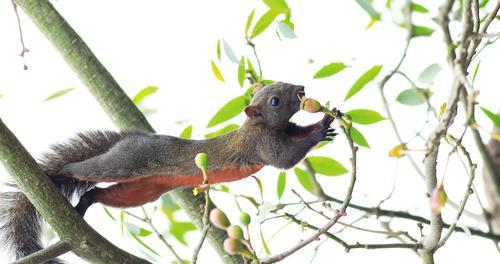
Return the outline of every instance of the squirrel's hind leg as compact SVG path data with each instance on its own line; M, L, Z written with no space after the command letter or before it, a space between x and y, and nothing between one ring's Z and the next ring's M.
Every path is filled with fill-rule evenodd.
M75 207L76 210L83 218L87 210L90 206L96 202L95 197L95 193L103 189L96 187L93 189L88 191L81 197L79 202Z

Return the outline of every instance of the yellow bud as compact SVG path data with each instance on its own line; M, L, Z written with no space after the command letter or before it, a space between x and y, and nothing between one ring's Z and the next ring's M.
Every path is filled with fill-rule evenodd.
M440 107L439 119L441 120L442 119L447 106L447 103L443 103Z
M389 157L401 158L401 157L405 156L406 150L406 146L405 144L401 144L392 148L389 152Z

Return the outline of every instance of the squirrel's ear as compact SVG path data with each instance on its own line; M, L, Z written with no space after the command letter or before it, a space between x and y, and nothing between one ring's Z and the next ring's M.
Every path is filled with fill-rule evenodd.
M261 114L260 110L257 106L251 105L249 106L247 106L244 110L246 114L249 118L254 118L260 116L261 116Z

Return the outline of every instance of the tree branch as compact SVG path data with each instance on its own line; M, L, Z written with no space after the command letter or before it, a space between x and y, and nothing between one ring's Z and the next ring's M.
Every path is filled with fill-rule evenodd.
M354 145L352 138L350 137L350 133L349 129L342 127L342 129L346 137L350 147L352 156L351 159L351 177L347 192L341 207L334 217L329 221L322 227L318 229L315 233L308 238L303 240L296 245L289 249L281 253L266 258L260 261L261 264L265 264L272 263L279 261L289 256L310 243L317 240L320 236L328 232L328 231L340 218L346 214L346 210L349 205L353 193L354 187L356 181L357 167L356 155L358 147Z
M396 248L400 248L417 249L421 248L421 245L417 243L394 243L372 244L367 244L358 242L354 244L350 244L346 242L337 236L336 236L329 232L325 232L326 237L333 240L343 246L347 253L352 249L379 249ZM285 217L297 224L302 225L307 228L318 231L321 228L319 228L301 220L290 214L286 213Z
M52 182L40 169L35 161L4 123L0 119L0 158L4 166L16 182L21 190L44 218L58 234L62 241L66 241L77 255L94 263L150 263L134 256L116 247L90 227L74 209Z
M350 202L349 207L354 209L359 210L378 217L382 216L394 218L405 219L414 221L420 223L426 224L430 224L430 220L421 216L414 215L407 212L401 211L390 210L382 209L378 207L369 207L356 204ZM456 225L455 229L456 231L473 235L489 239L493 239L496 240L500 239L500 234L495 234L484 232L475 228L470 227L462 228ZM327 201L331 201L340 204L343 202L342 200L331 196L326 196ZM447 223L443 223L444 228L448 228L451 226Z
M72 250L71 244L63 240L61 240L56 243L30 255L20 259L14 262L13 264L33 264L44 263L59 256L68 252Z
M69 65L97 100L110 118L120 129L137 129L154 132L152 127L115 80L90 49L69 24L57 11L48 0L16 0L17 3L60 53ZM178 204L182 207L193 222L200 228L202 227L202 220L204 198L193 196L191 188L177 189L170 192ZM217 229L210 229L208 236L208 240L225 263L241 263L241 257L228 255L222 248L222 243L227 236L225 232Z

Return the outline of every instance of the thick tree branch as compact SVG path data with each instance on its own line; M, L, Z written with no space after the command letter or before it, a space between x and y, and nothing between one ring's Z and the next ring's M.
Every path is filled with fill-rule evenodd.
M115 80L90 49L63 17L59 14L48 0L16 0L16 2L30 18L33 22L61 54L68 64L98 101L112 121L121 129L137 129L154 132L152 127ZM202 218L204 201L203 197L195 197L192 193L191 188L170 191L170 192L178 204L183 208L190 218L198 227L202 229ZM208 240L225 263L241 263L241 257L228 255L222 248L222 244L227 235L223 231L216 229L210 229L208 236Z
M16 182L21 190L49 224L53 227L61 239L68 242L73 250L77 255L94 263L150 263L142 259L136 257L116 247L90 227L73 208L51 181L40 169L35 161L17 139L13 133L6 127L4 123L0 119L0 157L4 166Z

